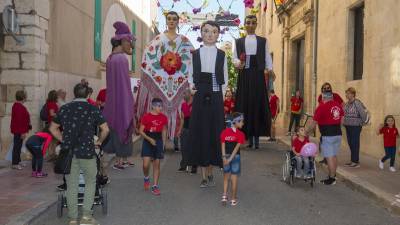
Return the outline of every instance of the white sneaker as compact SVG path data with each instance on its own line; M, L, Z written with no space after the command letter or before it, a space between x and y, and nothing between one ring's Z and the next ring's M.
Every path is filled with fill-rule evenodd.
M398 194L394 196L397 198L400 199L400 194Z
M384 164L380 159L379 161L379 167L382 171L384 168Z
M392 172L396 172L396 171L395 167L391 167L388 169Z

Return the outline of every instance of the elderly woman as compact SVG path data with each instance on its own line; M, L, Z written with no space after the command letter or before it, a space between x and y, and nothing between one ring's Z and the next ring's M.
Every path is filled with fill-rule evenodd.
M344 106L344 113L345 111L344 120L344 125L346 129L347 140L351 153L351 161L345 164L346 166L354 168L358 168L360 166L359 163L360 136L363 124L367 115L364 104L360 100L356 99L356 91L352 86L346 90L346 95L347 101Z

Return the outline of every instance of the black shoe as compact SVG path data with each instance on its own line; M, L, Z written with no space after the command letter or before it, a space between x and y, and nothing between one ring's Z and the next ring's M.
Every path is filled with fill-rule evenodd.
M251 145L249 145L246 147L251 149L253 146Z
M207 188L208 186L208 181L206 180L202 180L200 186L200 188Z
M177 148L174 148L175 153L176 152L180 152L180 149L176 147Z
M255 149L258 150L259 148L259 146L256 146Z
M190 173L192 175L198 174L197 173L197 169L192 169Z
M336 178L328 177L329 178L320 181L320 183L327 185L335 185L336 183Z
M64 183L58 186L57 187L58 190L60 191L64 191L68 188L67 187L66 183Z
M186 172L186 169L184 168L179 168L177 172L181 172L180 173L182 172Z

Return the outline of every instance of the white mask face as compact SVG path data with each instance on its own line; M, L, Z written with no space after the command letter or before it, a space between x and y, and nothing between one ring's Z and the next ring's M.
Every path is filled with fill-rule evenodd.
M202 39L205 45L212 45L216 43L218 39L219 35L219 32L217 27L212 26L208 24L206 24L203 28L201 32Z

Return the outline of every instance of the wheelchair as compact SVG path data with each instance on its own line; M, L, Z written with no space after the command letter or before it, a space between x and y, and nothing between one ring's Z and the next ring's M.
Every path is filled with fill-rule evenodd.
M302 179L306 182L310 182L311 187L314 187L315 182L316 178L316 171L317 171L316 167L315 158L313 157L309 157L310 165L310 175L312 176L305 178L296 178L297 168L297 162L295 156L292 151L287 151L284 156L284 161L282 167L282 180L291 186L294 185L296 179Z

